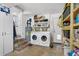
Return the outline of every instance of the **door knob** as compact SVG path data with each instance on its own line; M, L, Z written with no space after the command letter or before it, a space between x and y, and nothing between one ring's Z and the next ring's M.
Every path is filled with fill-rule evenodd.
M2 33L2 37L4 35L3 31Z

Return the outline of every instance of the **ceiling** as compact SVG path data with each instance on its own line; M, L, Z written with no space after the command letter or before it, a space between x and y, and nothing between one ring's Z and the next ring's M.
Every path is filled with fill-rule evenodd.
M16 7L17 7L23 10L28 13L35 14L51 14L58 13L62 13L63 7L64 7L64 3L18 3L14 4L15 6Z

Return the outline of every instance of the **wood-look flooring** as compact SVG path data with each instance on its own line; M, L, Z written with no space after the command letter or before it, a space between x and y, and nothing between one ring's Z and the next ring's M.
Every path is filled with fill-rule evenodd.
M64 56L63 48L62 48L61 44L54 44L54 47L53 48L40 46L35 45L29 46L28 46L25 48L19 51L16 51L15 49L15 51L8 54L6 55L9 56Z

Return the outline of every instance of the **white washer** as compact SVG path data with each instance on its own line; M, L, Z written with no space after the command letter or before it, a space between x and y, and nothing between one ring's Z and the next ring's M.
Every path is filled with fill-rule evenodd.
M30 40L31 44L34 44L44 46L49 47L50 43L50 32L32 32L31 35L31 42Z

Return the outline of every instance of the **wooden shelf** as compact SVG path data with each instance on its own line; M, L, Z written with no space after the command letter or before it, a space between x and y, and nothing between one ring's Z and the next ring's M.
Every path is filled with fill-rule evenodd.
M79 7L78 7L74 9L73 11L74 15L73 13L73 18L75 19L77 14L79 13Z
M79 14L79 7L74 8L74 4L73 3L70 4L70 14L65 19L63 19L63 21L62 21L63 24L64 22L70 22L70 26L64 26L62 27L62 30L70 30L70 39L69 40L66 40L67 42L69 42L70 45L70 49L73 50L74 47L76 47L79 48L79 42L77 41L77 42L74 42L75 38L73 34L74 34L74 29L75 29L75 27L77 28L79 26L79 23L77 23L75 24L73 23L75 21L75 18L76 18L77 14ZM69 5L66 4L65 7L69 6ZM70 26L72 26L70 27ZM63 14L62 15L63 15ZM63 32L62 33L63 33Z
M71 3L66 3L64 9L67 7L69 7Z
M74 44L73 45L78 48L79 48L79 42L74 42Z
M76 16L79 12L79 7L78 7L74 9L73 12L74 13L73 18L77 17ZM63 22L70 21L70 13L64 20Z
M79 7L76 8L72 11L77 14L78 14L79 10Z
M70 26L65 26L64 25L63 30L70 30Z
M70 13L64 20L63 22L70 21Z

